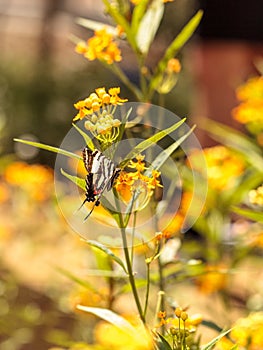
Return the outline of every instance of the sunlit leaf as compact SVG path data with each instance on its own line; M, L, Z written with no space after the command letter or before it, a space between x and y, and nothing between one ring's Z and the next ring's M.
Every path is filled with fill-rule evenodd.
M88 240L84 242L88 243L87 244L98 249L106 254L122 267L125 272L127 273L126 267L125 266L122 260L117 256L107 247L101 243L93 240Z
M85 306L81 305L77 305L77 309L81 310L85 312L93 314L106 321L110 323L120 329L124 332L130 334L135 332L135 328L125 319L119 315L110 310L102 308L90 307Z
M66 172L62 169L61 170L62 175L63 175L78 186L79 187L85 191L85 188L86 184L85 179L80 178L76 176L71 175Z
M201 350L211 350L213 349L215 344L226 335L232 330L230 329L226 331L220 334L220 335L213 339L207 344L201 347Z
M161 167L174 152L187 138L193 131L195 128L195 126L193 126L189 131L182 136L176 141L167 148L162 151L154 160L149 168L145 173L146 176L150 176L152 171L152 169L159 170Z
M191 37L198 26L201 20L203 13L203 11L199 10L195 15L186 25L169 46L165 52L164 56L162 58L159 62L156 70L151 80L150 87L150 91L154 90L157 86L159 82L160 78L163 74L167 66L168 61L175 56L178 52L183 46L190 38Z
M121 162L120 167L123 168L129 163L130 159L134 158L134 157L147 149L174 131L178 128L185 122L186 118L184 118L178 122L170 127L164 130L162 130L157 133L149 138L144 140L136 146L133 149L125 158L125 160Z
M149 48L154 39L155 36L160 24L164 11L164 4L162 0L153 0L147 10L140 22L136 37L137 45L140 51L144 54L148 53Z
M232 207L232 211L250 220L258 222L263 223L263 214L262 212L258 212L254 210L241 208L237 207Z
M58 153L66 156L72 158L79 160L83 160L81 159L83 158L78 155L69 151L68 151L55 147L40 143L26 140L19 139L15 138L14 141L19 142L24 144L42 149L56 153Z
M95 147L93 143L91 138L88 136L86 132L85 132L75 124L74 123L72 124L74 128L78 131L83 138L86 144L89 148L90 150L94 151L95 149Z
M171 346L170 345L163 335L162 335L159 333L157 333L157 339L155 339L155 341L157 345L157 349L160 350L172 350Z
M98 290L95 289L93 284L89 283L89 282L78 277L76 275L69 271L63 268L59 267L55 267L55 269L66 277L80 285L84 287L97 293L99 293Z

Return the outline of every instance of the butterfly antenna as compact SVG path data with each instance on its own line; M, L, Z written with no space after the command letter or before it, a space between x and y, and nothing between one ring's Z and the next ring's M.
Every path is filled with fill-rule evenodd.
M83 202L79 208L74 211L74 215L82 208L87 201L87 197Z
M89 217L92 213L95 208L99 203L99 199L97 199L93 205L93 206L90 211L84 219L83 221L85 222Z

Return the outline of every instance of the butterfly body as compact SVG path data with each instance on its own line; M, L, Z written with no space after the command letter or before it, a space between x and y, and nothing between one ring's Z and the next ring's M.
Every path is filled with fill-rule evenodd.
M105 156L100 151L96 149L92 151L86 146L83 150L83 161L86 169L88 173L85 180L86 184L86 190L85 195L86 197L82 205L83 206L85 202L94 202L94 205L89 213L86 217L85 220L89 217L93 210L95 206L99 205L101 196L105 190L109 191L111 189L121 170L115 167L115 165L112 160Z

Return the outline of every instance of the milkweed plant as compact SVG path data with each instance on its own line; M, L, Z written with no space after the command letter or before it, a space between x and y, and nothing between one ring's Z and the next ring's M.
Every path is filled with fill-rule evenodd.
M200 324L214 325L204 320L201 314L192 314L187 305L179 305L166 294L168 280L175 276L182 279L199 276L196 280L198 286L211 292L225 286L225 265L220 261L219 242L219 232L226 223L230 210L252 217L252 209L243 209L237 205L247 187L243 186L238 194L236 179L259 154L253 145L254 154L235 156L233 143L231 150L222 145L212 149L202 150L191 128L186 123L186 118L181 119L162 107L150 104L154 97L166 95L175 88L182 68L178 53L195 31L202 17L202 11L198 11L170 43L154 67L147 66L150 51L163 17L165 6L170 6L169 1L155 0L114 1L102 0L111 25L84 18L77 19L78 24L88 29L91 34L88 40L73 36L75 51L89 62L95 60L115 74L117 81L127 88L134 97L133 103L124 97L117 82L106 88L101 81L89 95L75 102L76 115L72 116L73 122L72 127L59 147L18 139L14 141L57 153L55 183L58 194L58 203L66 220L96 254L106 256L108 263L98 278L104 278L108 284L107 307L76 304L76 310L95 315L104 322L98 323L94 331L94 339L89 344L81 342L68 344L67 349L165 349L176 350L212 349L225 335L231 349L239 349L227 335L230 330L217 329L220 333L204 346L199 329ZM200 260L181 260L176 257L182 243L183 236L192 226L202 236L209 237L212 248L206 258L209 263L205 268ZM131 81L121 63L125 58L125 44L133 51L134 62L128 64L138 67L138 85ZM122 293L130 293L133 306L133 317L126 318L114 308ZM250 194L250 202L262 205L262 187L255 188L263 174L258 167L256 174L248 173L255 187ZM222 131L220 125L213 125L212 130L216 138L235 142L240 135L231 138L231 130ZM224 210L219 213L214 208L215 197ZM219 165L223 162L229 164L222 175ZM220 215L221 226L215 226L215 216ZM235 117L244 120L239 110L235 110ZM67 202L68 193L75 199ZM226 193L224 198L219 196L222 190ZM201 279L207 275L206 281Z

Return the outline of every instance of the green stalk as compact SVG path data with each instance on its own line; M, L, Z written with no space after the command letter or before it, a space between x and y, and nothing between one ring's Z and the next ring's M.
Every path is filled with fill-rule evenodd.
M146 262L147 273L146 274L146 281L147 283L146 288L145 301L144 310L144 314L143 312L145 319L146 317L146 313L147 313L149 297L150 285L150 262Z
M142 309L141 304L136 286L133 270L128 247L126 233L126 226L124 224L123 217L121 213L121 209L119 203L117 199L118 199L117 191L114 188L114 194L117 212L119 213L119 228L120 228L123 245L123 249L127 268L129 280L133 295L137 308L140 317L143 323L145 324L145 317Z

